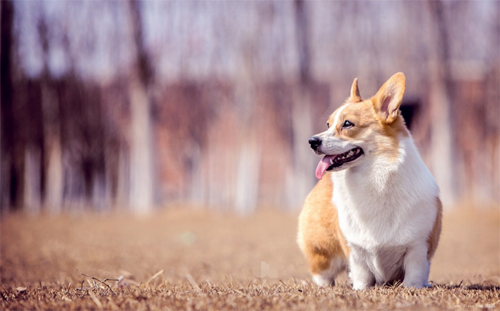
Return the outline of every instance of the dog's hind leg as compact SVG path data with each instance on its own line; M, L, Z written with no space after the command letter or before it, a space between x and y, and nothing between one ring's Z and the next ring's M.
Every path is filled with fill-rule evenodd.
M317 257L313 259L310 263L310 268L312 276L313 281L316 285L321 286L335 285L335 279L338 274L345 270L347 266L347 262L346 258L340 257L331 258L328 263L328 259L324 258L320 255L316 255Z
M335 277L347 267L348 263L349 250L339 227L337 211L335 207L332 203L332 196L333 186L329 174L320 180L306 199L303 209L299 218L298 243L308 262L310 271L313 276L313 280L318 286L333 285Z

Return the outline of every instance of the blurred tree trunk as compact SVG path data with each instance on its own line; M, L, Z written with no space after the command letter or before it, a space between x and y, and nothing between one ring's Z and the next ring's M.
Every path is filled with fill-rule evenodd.
M431 162L434 175L440 187L441 193L441 198L444 204L450 206L456 201L456 184L455 164L454 154L456 151L452 129L451 113L452 81L450 66L450 47L448 30L442 1L429 0L428 4L432 25L432 30L430 34L429 51L429 65L431 129Z
M260 149L255 140L250 138L248 141L243 142L240 151L238 167L238 178L236 182L236 196L235 203L236 211L241 215L249 215L254 213L256 209L258 200L259 184L260 156Z
M13 1L0 1L1 21L1 43L0 52L1 106L1 135L0 170L1 174L0 181L1 192L0 201L0 206L1 210L6 210L10 207L19 207L22 198L19 194L19 188L21 188L22 177L19 166L15 161L16 156L15 151L15 146L16 142L15 135L14 112L12 96L13 96L12 66L13 26L14 10Z
M33 214L37 214L40 212L41 204L41 150L35 146L28 146L25 150L25 156L24 163L25 161L24 192L24 209L29 213Z
M43 70L41 77L41 93L43 120L44 149L46 153L44 166L46 166L45 173L45 191L44 206L50 213L55 214L60 213L62 209L63 191L63 172L62 153L60 123L60 104L58 95L50 76L49 61L49 37L48 30L45 18L42 16L38 24L38 33L42 48Z
M46 171L45 186L46 188L44 204L45 208L51 213L55 214L60 213L62 209L63 189L63 175L62 152L59 113L59 101L56 94L46 79L42 80L42 101L44 118L44 148L46 152Z
M307 144L309 137L313 135L313 130L311 116L311 86L312 82L311 71L310 49L309 36L309 22L307 4L304 0L294 0L295 12L295 17L296 39L298 52L299 70L299 74L298 81L299 87L293 95L292 118L292 125L293 139L291 143L292 148L293 168L292 176L287 178L287 196L288 205L293 208L301 205L307 194L312 188L314 184L314 163L311 159L311 152Z
M43 122L43 116L40 81L36 80L29 80L19 83L22 87L21 91L22 95L17 96L17 100L23 107L23 111L22 115L23 121L23 130L25 133L24 164L25 162L24 177L24 208L28 213L37 214L41 211L42 203L42 198L44 191L43 181L44 175L43 157L44 151Z
M496 22L494 26L494 34L497 39L496 42L491 45L490 50L493 60L493 76L490 89L492 90L491 105L496 105L496 112L500 110L498 103L500 102L500 88L498 87L500 84L500 59L498 52L500 49L500 2L496 2L495 11ZM495 131L493 135L496 146L493 147L492 160L494 168L492 173L493 175L493 198L497 204L500 204L500 182L500 125L497 118L491 124L496 124ZM496 114L492 114L493 117Z
M253 40L258 36L254 34L250 34L244 45L242 54L243 62L239 71L238 81L236 87L236 100L238 109L239 121L241 132L239 151L239 156L233 157L236 161L235 166L237 173L235 188L235 195L234 202L227 202L235 207L237 213L241 215L248 215L254 213L257 207L259 184L259 174L261 161L260 149L257 140L256 126L255 125L257 119L256 104L256 83L254 77L255 67L253 63L253 58L256 51L256 45Z
M129 204L130 194L130 168L129 149L122 147L120 147L118 153L117 167L116 188L116 194L114 204L117 209L119 209Z
M482 182L481 186L489 190L489 198L495 203L500 204L500 124L499 120L500 114L500 20L500 1L496 1L492 6L494 13L493 23L491 25L491 32L496 40L490 40L487 63L488 71L486 78L486 86L485 111L487 112L485 122L487 125L486 134L489 136L486 142L486 152L480 154L485 155L485 160L491 163L487 169L486 173L487 178L482 178L485 174L483 174L484 166L480 165L480 172L477 177Z
M134 62L129 79L129 94L131 109L131 128L130 151L130 204L132 209L138 213L147 213L151 211L153 204L153 164L152 141L152 127L150 111L150 93L152 81L152 68L144 46L144 43L141 13L139 1L130 0L127 2L130 15L129 21L133 39L131 49L133 53Z

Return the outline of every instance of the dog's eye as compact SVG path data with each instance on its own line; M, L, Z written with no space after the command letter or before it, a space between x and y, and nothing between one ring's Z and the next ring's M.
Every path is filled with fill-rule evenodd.
M330 126L329 122L326 123L328 129Z
M353 127L354 125L353 123L348 120L345 120L342 126L344 128L348 128L346 129Z

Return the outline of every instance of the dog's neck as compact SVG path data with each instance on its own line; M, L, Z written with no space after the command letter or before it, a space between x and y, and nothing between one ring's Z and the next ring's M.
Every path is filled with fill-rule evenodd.
M334 201L336 196L348 196L357 201L359 199L367 201L360 205L369 204L370 201L376 204L388 203L389 204L404 201L408 202L420 200L422 194L428 194L437 195L438 191L436 182L421 158L416 147L413 142L411 136L399 140L397 153L397 157L380 155L375 156L371 156L359 165L343 171L335 172L331 174L334 185Z

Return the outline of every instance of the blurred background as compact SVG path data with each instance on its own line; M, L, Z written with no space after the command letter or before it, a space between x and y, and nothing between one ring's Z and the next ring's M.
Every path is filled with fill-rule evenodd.
M66 210L127 210L143 213L171 204L184 204L246 215L267 206L296 212L315 183L314 170L319 158L310 151L307 141L310 136L324 130L327 117L347 98L353 78L358 77L362 97L369 99L394 72L403 71L408 79L402 111L422 156L439 183L445 206L451 207L461 202L473 202L477 205L500 203L500 1L244 1L1 1L0 5L1 23L1 148L0 207L2 212L21 210L36 214L45 211L56 214Z

